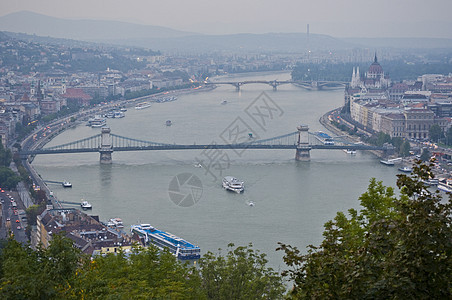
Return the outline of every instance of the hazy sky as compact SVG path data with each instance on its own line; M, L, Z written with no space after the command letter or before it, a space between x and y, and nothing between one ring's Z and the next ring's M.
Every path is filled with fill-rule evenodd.
M338 37L445 37L452 38L452 24L450 17L452 10L452 0L281 0L170 0L77 0L73 1L63 0L0 0L0 14L4 15L18 11L26 10L62 18L83 19L103 19L133 22L143 24L164 26L187 31L222 34L227 33L250 32L256 33L269 32L306 32L306 24L310 24L311 33L329 34Z

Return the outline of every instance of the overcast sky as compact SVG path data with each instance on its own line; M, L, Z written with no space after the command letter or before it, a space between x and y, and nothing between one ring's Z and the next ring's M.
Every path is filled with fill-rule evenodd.
M159 25L182 30L213 34L248 32L254 33L275 32L306 32L306 26L309 22L311 33L327 34L337 37L443 37L452 38L452 23L450 17L452 10L452 0L281 0L159 0L77 0L73 1L63 0L0 0L1 15L26 10L60 18L117 20L150 25Z

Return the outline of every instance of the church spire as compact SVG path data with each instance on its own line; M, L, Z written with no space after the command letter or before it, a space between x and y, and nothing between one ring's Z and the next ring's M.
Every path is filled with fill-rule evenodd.
M378 63L377 58L376 52L375 51L374 63Z

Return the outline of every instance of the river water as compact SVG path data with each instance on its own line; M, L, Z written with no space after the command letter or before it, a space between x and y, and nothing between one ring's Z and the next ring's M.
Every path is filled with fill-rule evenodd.
M276 269L283 268L282 253L274 251L279 241L304 249L309 244L317 245L322 241L323 224L334 217L336 212L359 206L358 198L366 189L370 178L374 177L388 185L395 186L397 170L380 164L377 158L370 153L358 152L356 156L350 156L340 150L312 150L310 162L295 162L295 150L248 150L237 153L231 150L217 154L219 158L211 168L195 168L196 160L206 160L214 154L197 150L114 152L112 165L100 165L98 153L76 154L38 155L32 164L43 179L58 181L68 180L74 185L71 190L55 184L48 185L60 200L80 203L81 198L88 200L93 206L92 214L104 221L114 217L122 218L126 227L132 224L149 223L158 228L172 233L200 246L203 252L226 248L228 243L246 245L251 242L258 249L268 255L270 265ZM323 113L343 105L343 90L325 91L307 91L292 85L282 85L274 92L271 86L259 84L243 85L239 93L229 84L209 91L179 95L177 101L153 104L150 108L139 110L129 108L124 119L107 119L113 134L149 141L183 144L222 144L231 137L230 133L239 127L253 133L255 137L268 138L296 131L298 124L308 124L311 132L324 129L318 121ZM177 175L186 173L196 175L202 183L202 189L197 192L197 202L190 206L178 206L170 199L169 184ZM47 146L62 144L98 134L100 130L81 125L63 133L52 140ZM229 75L220 80L289 80L289 73ZM225 191L221 186L221 177L231 175L245 181L245 192L241 195ZM269 117L259 117L252 113L258 109ZM172 120L173 126L164 125L167 119ZM252 201L254 206L247 205Z

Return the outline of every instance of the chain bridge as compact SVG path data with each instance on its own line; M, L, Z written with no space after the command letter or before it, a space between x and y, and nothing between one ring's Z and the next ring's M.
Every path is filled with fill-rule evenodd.
M168 151L173 150L196 150L217 149L221 150L236 149L291 149L296 150L295 160L310 161L310 151L313 149L336 150L340 149L355 150L376 150L389 151L385 148L360 144L353 144L340 137L332 137L330 142L326 144L316 133L310 133L307 125L301 125L297 127L297 131L275 137L264 139L254 139L251 134L237 136L228 144L172 144L141 140L112 134L110 128L103 127L101 133L96 135L61 145L29 150L23 149L20 153L23 159L32 156L44 154L62 154L75 153L100 152L100 163L112 163L112 153L116 151L137 151L164 150Z

